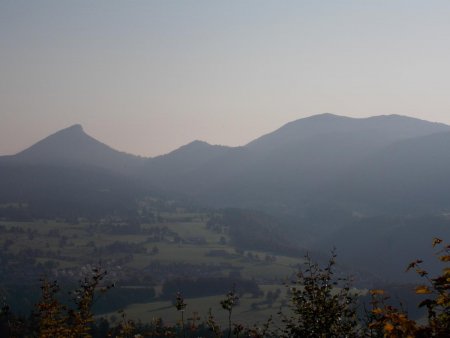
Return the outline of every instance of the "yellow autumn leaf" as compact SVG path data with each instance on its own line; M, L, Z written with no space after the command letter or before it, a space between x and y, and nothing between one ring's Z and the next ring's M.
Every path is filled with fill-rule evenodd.
M444 295L441 295L437 297L436 302L438 305L442 305L446 303L448 301Z
M370 294L373 295L382 295L384 294L384 290L378 289L372 289L374 290L370 290Z
M404 321L408 319L407 318L405 314L400 313L399 315L398 313L398 317L400 321Z
M440 259L441 261L446 262L450 262L450 255L443 255L445 256L441 256Z
M383 312L380 308L376 308L372 310L372 313L378 315L383 313Z
M390 333L391 332L394 330L394 326L390 323L386 323L384 327L384 329L385 331Z
M421 285L421 286L416 287L415 292L417 294L430 294L431 292L427 286L425 286Z

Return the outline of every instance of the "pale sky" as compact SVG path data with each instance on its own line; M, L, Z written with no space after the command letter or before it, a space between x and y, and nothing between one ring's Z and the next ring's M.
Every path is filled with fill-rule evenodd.
M325 112L357 117L387 114L400 114L450 124L450 1L381 0L329 1L237 0L233 1L189 0L132 1L0 0L0 154L13 154L55 131L77 123L82 124L87 133L116 149L144 156L166 153L195 139L231 146L242 145L293 120Z

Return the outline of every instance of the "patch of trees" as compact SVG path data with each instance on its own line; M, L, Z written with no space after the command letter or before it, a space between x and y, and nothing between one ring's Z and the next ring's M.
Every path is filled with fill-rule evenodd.
M95 246L92 251L97 254L143 254L147 253L147 250L143 243L134 243L122 241L116 241L112 243L104 246Z
M0 209L0 219L19 221L37 219L51 219L58 217L72 222L81 217L89 219L99 219L108 215L119 215L126 218L137 217L136 199L150 193L141 185L134 181L101 169L77 167L16 164L12 163L8 164L2 163L0 167L0 204L14 204L21 207L10 206Z
M162 263L155 260L146 266L141 272L143 274L147 274L153 277L156 283L162 283L169 279L173 279L174 276L193 276L210 278L211 277L217 277L218 275L222 275L224 270L231 270L236 269L229 263L223 262L220 264L190 264L186 262Z
M256 297L262 293L259 287L254 280L226 277L203 277L201 278L177 278L168 280L163 283L161 297L163 299L173 299L178 292L182 291L185 296L191 298L225 294L234 284L236 292L240 294L249 293Z
M281 323L275 325L271 318L259 325L246 326L233 317L234 310L239 304L240 296L234 287L219 302L228 319L226 326L222 327L210 311L203 323L197 315L186 319L185 312L189 307L181 293L177 291L173 296L175 309L180 315L180 321L174 325L165 325L161 319L155 317L150 324L144 325L128 319L125 312L120 312L120 320L113 325L104 319L94 320L93 305L99 293L111 290L112 286L104 283L105 272L94 268L91 275L86 277L72 293L73 305L69 306L58 300L59 286L56 282L43 281L41 297L36 306L35 315L29 319L17 316L5 302L0 309L0 336L5 337L31 336L48 337L188 337L271 337L291 338L296 337L316 338L323 337L385 337L389 338L410 337L426 337L447 338L450 332L450 270L448 266L450 259L450 245L445 245L442 240L435 238L432 245L438 247L437 259L445 265L440 275L433 277L423 268L423 263L420 259L410 263L407 270L414 270L424 281L415 287L415 294L424 296L418 306L427 309L427 316L420 322L411 319L408 314L401 309L386 303L387 298L385 290L376 289L370 290L371 301L363 319L358 317L357 308L358 294L352 291L350 280L338 278L334 275L335 259L334 253L325 266L320 266L307 256L305 263L288 289L288 310L280 310ZM184 280L181 287L189 287Z
M231 253L226 250L220 249L216 249L214 250L209 250L205 255L209 257L219 257L232 259L238 257L239 257L239 255L234 253Z
M283 235L277 222L271 217L260 212L238 209L224 209L221 215L216 215L212 218L208 226L213 229L218 229L221 227L227 227L231 240L231 244L240 249L247 250L259 250L292 256L302 256L306 252L292 242L287 236Z
M94 302L93 307L93 312L100 314L114 312L124 308L129 305L135 303L146 303L150 302L155 299L155 291L153 287L113 287L107 292L103 294Z

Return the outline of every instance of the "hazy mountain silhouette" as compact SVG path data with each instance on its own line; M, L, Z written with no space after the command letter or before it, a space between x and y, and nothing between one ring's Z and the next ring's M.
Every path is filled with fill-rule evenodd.
M400 141L392 144L373 155L365 161L354 167L340 183L331 189L341 197L351 201L363 201L371 209L382 209L391 213L420 212L432 211L436 213L446 209L450 211L450 182L448 178L450 167L450 131Z
M165 155L158 156L147 161L145 168L145 174L155 180L176 179L185 175L193 171L197 171L207 163L221 157L232 148L223 146L211 145L203 141L196 140L173 151Z
M144 181L148 184L170 192L188 195L203 203L221 206L245 206L270 209L285 208L302 209L313 202L331 204L338 200L342 205L354 203L378 208L393 199L400 200L404 197L400 185L408 185L406 203L426 188L421 182L426 179L434 181L433 189L429 184L428 191L445 190L445 182L436 180L446 174L448 152L446 132L450 132L450 126L397 115L390 115L365 118L351 118L328 114L322 114L294 121L241 147L229 147L213 145L200 141L194 141L168 154L152 158L143 158L117 151L87 135L80 125L75 125L51 135L15 156L1 157L0 161L10 161L32 164L79 167L97 167Z
M240 148L214 148L214 146L193 147L187 146L147 164L149 179L156 185L161 183L160 187L190 194L205 203L229 206L246 206L266 208L276 208L289 206L297 208L304 203L308 204L313 200L323 200L335 193L328 188L336 189L343 178L348 180L350 172L353 176L356 167L365 173L364 163L389 161L390 156L399 157L387 154L381 159L383 150L389 151L389 146L404 140L409 140L450 130L449 126L401 116L393 115L359 119L323 114L291 122L272 133L263 136ZM374 178L366 177L367 185L376 180L383 173L371 171ZM175 156L178 160L175 169L173 165ZM182 159L189 158L184 167ZM398 176L406 174L397 171ZM160 174L155 176L156 168ZM341 187L345 192L347 187Z
M53 134L14 156L0 156L0 203L20 203L28 207L18 213L19 217L43 218L48 217L60 217L73 218L91 216L97 216L119 213L127 213L133 208L132 203L137 196L142 196L156 189L144 186L135 178L135 173L138 167L142 165L144 160L136 156L117 151L87 135L80 125L75 125ZM3 209L3 213L9 210Z
M184 193L191 195L195 195L222 180L223 178L233 174L235 167L239 162L239 157L242 152L240 147L233 148L224 146L212 145L202 141L194 141L173 151L168 154L148 159L141 175L154 185L173 192Z
M54 165L77 166L90 166L102 168L117 172L130 174L135 171L137 167L143 163L143 159L137 156L117 151L102 143L85 133L81 125L77 124L57 132L49 136L23 151L14 156L9 156L10 159L26 163Z
M134 202L136 198L150 194L154 194L155 190L141 185L138 181L100 168L86 167L76 167L21 163L8 161L1 161L0 166L0 205L4 205L0 210L0 218L5 217L12 219L22 220L62 218L75 220L81 217L95 218L116 215L133 215L136 209ZM13 207L18 204L20 208Z
M261 137L247 144L247 146L256 149L264 149L262 150L281 148L291 144L297 144L306 140L312 137L323 136L330 134L338 134L367 132L374 135L373 141L386 144L396 140L426 135L442 131L449 131L449 126L439 123L434 123L418 119L397 115L385 115L366 118L351 118L327 113L325 114L315 115L288 123L277 130Z
M136 197L156 192L156 188L174 197L185 196L202 205L260 209L277 217L282 230L294 241L306 247L328 249L334 244L339 247L344 257L356 264L372 263L379 273L393 274L407 257L415 256L415 248L408 244L424 240L430 230L430 238L435 235L450 236L447 216L450 212L450 181L448 177L450 166L450 126L397 115L390 115L359 119L327 114L323 114L294 121L241 147L229 147L213 145L200 141L194 141L168 154L152 158L143 158L117 151L87 135L79 124L57 132L16 155L0 157L0 203L25 203L30 217L49 217L53 215L70 215L99 216L114 212L129 213ZM385 267L377 264L378 255L373 251L377 248L391 254L394 247L403 253ZM443 225L432 227L436 216ZM408 241L399 240L407 230ZM369 240L371 245L363 246Z

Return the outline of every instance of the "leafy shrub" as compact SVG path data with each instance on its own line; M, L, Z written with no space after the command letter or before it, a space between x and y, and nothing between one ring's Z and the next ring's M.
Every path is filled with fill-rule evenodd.
M341 279L335 278L333 268L335 264L336 254L333 252L326 267L322 268L316 263L312 262L309 256L306 257L305 269L299 271L297 275L297 279L290 288L290 303L291 315L286 315L282 314L284 326L281 331L280 336L285 337L351 337L356 335L358 328L358 323L356 313L356 305L357 295L351 292L350 281L348 278Z
M432 245L443 247L436 254L439 260L446 265L442 270L442 274L434 278L430 277L428 272L422 266L423 261L417 260L409 264L406 271L413 270L421 277L425 280L425 284L417 286L415 290L416 294L427 296L418 306L427 308L427 320L426 324L422 325L409 318L407 313L400 309L385 304L386 297L383 290L372 290L371 293L373 298L372 302L373 308L371 312L372 319L369 325L369 330L374 335L378 335L386 337L437 337L442 338L450 336L450 298L449 294L450 284L450 267L447 266L450 261L450 245L445 245L441 239L435 238Z

